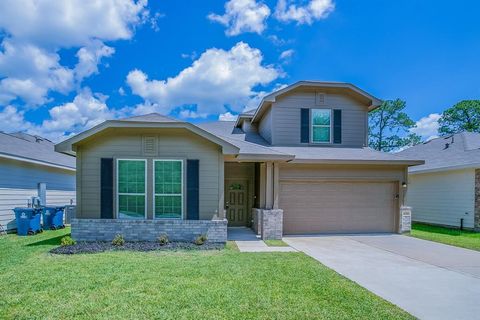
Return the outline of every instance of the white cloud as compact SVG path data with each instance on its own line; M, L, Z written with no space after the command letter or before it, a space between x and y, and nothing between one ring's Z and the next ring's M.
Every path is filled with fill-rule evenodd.
M63 93L71 92L86 77L98 72L98 65L103 57L109 57L114 53L114 49L103 44L104 41L111 41L131 38L136 25L149 21L149 11L145 8L147 0L109 0L87 1L80 0L62 1L6 0L0 2L0 32L3 36L0 52L0 98L0 105L4 105L20 97L27 105L38 105L48 101L48 92L53 91ZM79 48L77 54L78 62L75 68L69 68L60 64L59 51L64 48Z
M441 115L437 113L434 113L422 118L416 122L416 127L410 129L410 131L423 137L424 139L429 140L438 137L439 121Z
M154 106L156 112L168 114L176 107L181 107L187 105L196 105L196 113L201 114L217 114L225 111L225 106L229 105L233 111L240 111L251 99L256 99L260 93L254 89L260 85L266 85L282 75L274 66L262 64L263 57L261 51L250 47L247 43L240 42L227 51L220 49L212 48L207 50L188 67L175 76L164 80L149 80L147 74L139 70L133 70L128 75L126 81L131 88L133 93L142 97L150 107Z
M311 25L315 20L325 19L334 9L335 7L333 0L310 0L307 4L303 5L297 5L295 1L289 0L279 0L275 9L274 15L279 21L286 22L290 22L295 21L298 25L305 24Z
M221 121L235 121L238 117L238 115L235 115L230 112L225 112L227 113L219 114L218 120Z
M89 45L78 50L76 55L78 59L78 63L76 65L74 70L77 81L80 81L89 76L98 73L98 65L103 57L109 57L113 55L116 49L105 45L100 41L94 39Z
M229 36L233 36L241 34L241 33L250 32L261 34L266 27L266 20L270 14L270 10L268 6L261 2L257 2L256 0L230 0L225 5L225 14L221 15L214 14L212 13L208 15L208 19L212 21L217 22L227 27L225 33Z
M279 58L282 60L288 60L292 57L295 52L295 50L291 49L287 49L289 50L286 50L281 53Z
M181 118L192 119L205 118L209 115L205 113L198 113L195 111L187 109L183 109L185 110L181 110L179 114Z
M49 118L45 120L40 124L35 124L24 119L24 111L18 109L10 105L4 107L0 114L0 125L3 131L9 132L22 131L47 138L55 142L63 139L73 134L83 131L96 125L106 120L126 116L130 111L123 109L119 110L111 109L107 106L106 101L108 97L97 93L92 93L89 88L84 88L75 97L72 101L54 107L49 110Z

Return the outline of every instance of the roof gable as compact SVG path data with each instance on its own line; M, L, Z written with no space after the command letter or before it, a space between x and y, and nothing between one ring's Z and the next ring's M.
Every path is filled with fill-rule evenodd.
M80 133L62 142L55 145L55 150L66 154L75 155L77 144L96 135L101 132L110 128L183 128L192 132L222 147L222 152L225 154L234 154L238 153L239 148L215 135L212 134L190 123L181 121L157 114L150 114L141 116L117 120L108 120L90 129Z

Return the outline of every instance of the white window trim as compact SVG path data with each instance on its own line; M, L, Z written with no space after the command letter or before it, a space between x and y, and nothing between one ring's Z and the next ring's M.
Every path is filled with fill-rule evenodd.
M316 144L332 144L333 134L333 110L329 108L314 108L310 109L310 142ZM313 122L313 114L314 110L325 110L329 111L330 115L330 122L329 127L330 129L329 134L329 141L314 141L313 134L313 130L314 126L317 127L327 127L327 125L314 125Z
M116 219L127 220L139 220L137 219L133 219L123 218L119 217L119 196L122 195L130 195L139 196L143 195L145 199L144 219L147 219L147 173L148 169L147 164L147 160L143 159L117 158L116 161ZM119 161L143 161L145 164L145 176L144 187L145 193L120 193L118 192L119 188Z
M153 197L152 201L153 203L153 219L168 220L170 219L175 220L183 220L185 215L184 208L184 192L185 194L184 185L184 159L170 159L166 158L164 159L153 159L153 168L152 172L153 180L153 191L152 189ZM176 161L181 163L181 195L180 193L181 199L181 217L177 218L168 218L156 217L156 207L155 200L156 196L177 196L180 194L157 194L155 191L155 187L156 183L155 178L155 168L156 162L166 162L169 161Z

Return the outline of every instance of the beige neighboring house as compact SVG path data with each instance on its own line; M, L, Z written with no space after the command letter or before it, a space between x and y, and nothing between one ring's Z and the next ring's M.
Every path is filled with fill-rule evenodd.
M400 208L403 204L408 167L424 162L372 150L367 147L368 112L378 107L382 101L349 83L301 81L266 96L255 110L241 114L236 121L193 124L157 114L152 114L105 122L56 145L56 151L77 156L77 218L72 223L72 236L80 240L110 240L115 234L122 233L129 240L151 240L166 232L172 240L191 240L195 234L206 233L210 241L225 242L228 227L251 226L265 238L279 238L285 234L384 232L400 232Z
M55 152L53 143L47 139L19 132L9 134L0 132L0 230L11 230L16 229L15 216L12 209L16 207L25 207L30 203L33 197L39 197L49 205L67 205L75 203L75 157Z
M425 160L425 164L409 168L409 183L407 197L407 203L413 207L412 216L414 221L447 226L461 227L462 223L465 228L480 230L480 134L464 132L434 139L400 152L399 156L412 157Z

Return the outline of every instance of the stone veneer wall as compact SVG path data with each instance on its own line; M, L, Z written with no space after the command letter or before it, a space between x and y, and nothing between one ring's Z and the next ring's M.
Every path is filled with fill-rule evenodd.
M193 241L195 237L202 234L207 234L207 242L218 243L225 243L227 240L227 220L132 220L110 219L72 219L71 228L72 238L78 241L110 241L118 234L122 234L126 241L156 241L157 237L162 234L167 234L171 241Z
M251 214L253 219L253 223L252 228L257 235L261 234L261 219L262 209L252 208Z
M412 223L411 224L412 218L412 208L407 206L401 206L400 209L400 225L399 232L401 233L410 232Z
M480 231L480 169L476 169L475 172L475 194L474 215L474 227L475 231Z
M283 233L283 209L263 209L261 215L261 238L264 240L281 240Z

